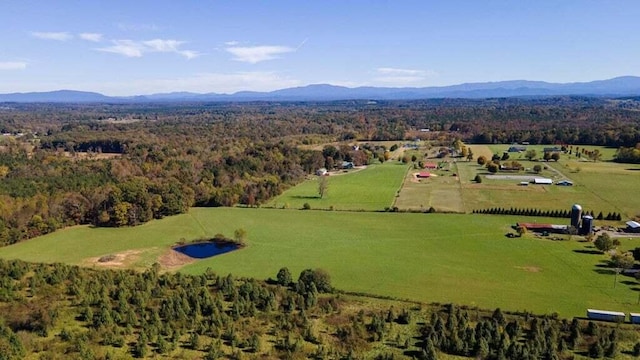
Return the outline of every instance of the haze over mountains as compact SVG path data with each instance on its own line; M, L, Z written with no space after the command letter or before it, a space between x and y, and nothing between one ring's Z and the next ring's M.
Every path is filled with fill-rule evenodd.
M412 87L395 88L387 87L360 87L352 88L323 84L317 84L300 87L289 88L268 92L243 91L231 94L177 92L123 97L111 97L99 93L69 90L61 90L46 92L39 92L0 94L0 102L96 102L100 103L113 102L159 102L250 101L317 101L340 100L404 100L438 98L479 98L556 96L573 95L603 97L640 96L640 77L632 76L624 76L610 79L587 82L565 83L520 80L478 83L468 83L449 86L416 88Z

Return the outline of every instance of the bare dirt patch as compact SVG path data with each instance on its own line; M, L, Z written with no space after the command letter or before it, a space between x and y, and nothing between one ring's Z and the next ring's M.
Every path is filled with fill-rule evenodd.
M514 268L518 269L523 270L527 272L536 273L540 272L542 269L538 267L534 266L517 266Z
M172 249L168 249L157 259L162 268L166 270L173 270L181 267L187 264L192 263L197 260L186 255Z
M141 250L129 250L114 254L110 254L111 256L106 256L94 257L86 259L85 263L89 265L93 265L108 268L126 268L139 259L140 255L143 251Z

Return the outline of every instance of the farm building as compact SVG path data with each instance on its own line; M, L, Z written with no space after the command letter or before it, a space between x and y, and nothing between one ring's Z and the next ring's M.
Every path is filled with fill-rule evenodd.
M509 146L508 152L524 152L528 149L526 147L522 146L511 146L510 148Z
M354 167L354 166L353 162L343 161L341 165L341 168L344 169L353 169Z
M561 180L557 182L556 181L556 185L563 186L573 186L573 182L572 182L568 180Z
M621 312L601 310L587 309L587 318L594 320L610 321L619 322L624 322L626 316L625 313Z
M541 185L549 185L553 184L553 183L552 179L546 178L535 178L533 181L534 184Z
M525 181L523 181L518 184L521 186L528 186L529 184L529 182Z
M433 163L425 163L424 166L424 168L429 169L437 169L437 164Z
M428 172L421 172L416 175L418 179L419 178L428 178L432 175Z
M593 223L594 219L591 215L586 215L582 217L582 220L579 232L580 235L587 235L592 233L593 231Z
M640 313L630 313L630 322L633 324L640 324Z
M636 233L640 233L640 223L636 222L637 221L627 221L626 223L627 227L626 231L629 232Z
M317 176L323 176L327 175L328 172L326 168L321 168L317 170L316 173Z
M567 225L546 224L542 223L517 223L516 226L519 227L525 227L527 230L539 232L545 232L543 231L554 233L566 233L568 229Z

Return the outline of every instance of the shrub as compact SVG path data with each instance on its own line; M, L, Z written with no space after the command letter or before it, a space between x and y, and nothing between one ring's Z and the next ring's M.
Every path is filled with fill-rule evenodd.
M322 269L306 269L301 272L298 280L299 288L310 289L312 284L314 285L318 292L330 292L332 291L330 275L326 271Z

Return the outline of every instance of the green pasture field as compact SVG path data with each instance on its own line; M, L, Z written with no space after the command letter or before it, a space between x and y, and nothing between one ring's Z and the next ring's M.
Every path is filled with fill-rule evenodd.
M556 241L537 239L530 236L512 239L504 236L512 224L532 218L481 215L386 213L230 208L193 208L189 213L151 222L137 227L116 229L96 229L85 226L70 228L0 249L0 257L42 262L62 262L96 267L95 257L132 251L130 267L147 267L181 238L195 239L220 233L230 236L239 228L246 229L248 246L240 250L189 264L180 269L185 273L198 274L209 268L222 275L229 273L261 279L274 277L281 267L288 267L294 275L306 268L324 268L331 274L334 286L341 290L395 297L427 302L455 303L481 307L549 313L557 312L563 316L583 316L586 308L593 308L624 311L639 311L637 303L640 288L634 279L620 276L614 289L614 276L608 269L599 267L608 257L594 253L588 244L576 241ZM623 239L623 246L626 250L640 245L640 240ZM557 220L535 219L540 222Z
M625 164L610 162L593 162L574 160L560 161L559 165L553 164L551 165L565 173L577 184L583 187L602 204L608 204L623 215L623 219L640 216L640 200L637 195L640 182L640 164Z
M486 181L481 185L463 187L465 202L468 208L483 208L497 206L510 207L522 202L527 205L523 207L537 207L543 209L555 209L559 205L566 206L573 203L580 203L585 209L593 210L596 214L601 211L605 214L609 212L620 212L624 218L630 218L640 214L640 203L634 195L640 182L640 165L615 163L611 161L617 149L599 146L584 146L589 150L599 150L603 155L601 160L597 162L589 161L583 157L578 159L575 155L563 154L558 162L541 162L529 161L524 158L524 153L511 153L510 160L516 160L520 162L527 168L531 168L536 164L546 166L553 171L543 171L542 176L550 177L555 180L568 179L574 182L574 186L570 187L550 186L539 186L517 187L517 181ZM499 153L508 149L509 145L490 145L490 150ZM543 148L551 145L527 146L527 149L535 149L541 157ZM483 170L478 166L478 172Z
M267 207L301 209L306 202L314 209L320 209L353 210L381 211L388 207L392 206L395 197L402 184L402 180L407 171L408 165L395 161L389 161L382 164L372 164L363 169L350 170L328 176L328 190L324 197L320 198L318 192L318 181L316 176L288 190L265 205Z
M406 178L395 205L401 209L428 209L431 205L439 211L468 212L475 210L498 207L509 208L534 208L548 210L568 209L575 203L581 204L585 210L606 214L610 212L620 212L624 219L640 215L640 204L634 194L640 181L640 165L614 163L610 161L615 153L615 149L603 147L584 147L590 150L598 149L603 155L602 161L594 162L563 154L558 162L530 161L524 158L524 153L510 153L510 160L519 161L525 168L532 169L537 163L545 168L539 175L527 170L519 172L500 172L496 175L520 176L524 175L546 177L556 180L568 179L574 182L574 186L540 185L519 186L520 179L490 179L483 176L490 174L485 167L478 165L475 159L482 155L490 158L492 153L501 153L507 150L510 145L469 145L474 154L474 161L469 162L460 158L451 163L450 172L430 171L438 175L446 175L437 177L415 181L411 170ZM527 146L528 149L536 149L541 157L543 148L550 145ZM482 183L475 183L474 178L479 174L484 177ZM458 177L450 177L454 172ZM438 159L425 159L429 161Z

